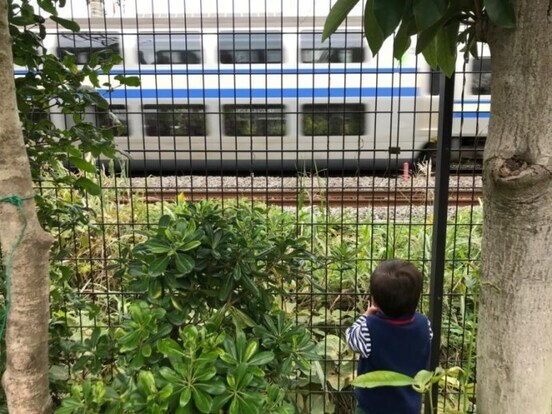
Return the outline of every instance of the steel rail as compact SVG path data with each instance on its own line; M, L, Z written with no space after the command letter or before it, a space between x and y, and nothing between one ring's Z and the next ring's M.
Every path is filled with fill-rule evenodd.
M185 189L179 190L169 189L160 191L151 189L144 192L134 192L133 197L143 197L147 203L172 202L180 197L187 201L197 201L207 199L229 201L235 201L239 199L251 201L260 201L268 204L286 206L311 205L326 205L334 207L365 207L372 206L377 207L392 206L431 205L435 202L433 189L415 188L397 188L392 189L303 189L299 190L281 189L213 189L207 190ZM467 206L478 205L482 196L481 189L451 189L448 194L450 206ZM122 203L130 202L128 196L119 196L118 201Z

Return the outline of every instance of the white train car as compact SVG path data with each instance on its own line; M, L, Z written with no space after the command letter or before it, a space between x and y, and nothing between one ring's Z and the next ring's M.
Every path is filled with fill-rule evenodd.
M314 170L353 171L402 168L404 162L413 163L430 148L437 135L438 105L438 79L412 47L399 62L392 58L392 40L386 42L378 56L372 57L360 30L360 17L349 17L347 25L322 44L321 33L325 17L289 18L265 15L256 16L184 16L180 18L91 18L80 21L81 33L54 31L47 36L47 48L55 54L74 53L79 64L87 63L92 53L108 49L122 56L124 60L111 71L110 79L119 74L140 76L141 87L119 87L112 92L102 91L111 104L111 110L127 126L116 139L118 148L129 156L131 169L147 172L166 171L233 171L256 172ZM465 63L459 58L454 110L453 145L456 157L478 158L486 134L490 102L487 71L490 60L485 50L483 58ZM109 117L91 110L90 121L102 124ZM62 125L70 122L65 115L52 113L52 119Z

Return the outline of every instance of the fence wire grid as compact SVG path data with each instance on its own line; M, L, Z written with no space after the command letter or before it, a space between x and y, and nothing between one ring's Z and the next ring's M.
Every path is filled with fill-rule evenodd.
M450 106L450 160L438 163L439 100L444 98L438 72L433 71L411 47L400 60L393 58L392 40L386 41L379 54L373 57L362 34L362 3L355 7L343 25L324 43L320 34L331 3L325 0L247 0L186 2L141 0L91 2L69 1L64 14L80 23L81 30L76 34L51 24L46 46L56 55L74 54L77 64L87 64L95 52L120 54L122 59L105 78L114 81L116 75L139 76L140 87L121 86L103 93L111 106L108 111L91 108L86 117L98 126L117 126L116 141L123 160L115 165L105 161L97 177L104 192L99 197L56 194L80 203L91 212L88 225L60 230L54 255L75 272L76 296L105 311L105 317L75 307L65 309L63 315L72 327L72 338L88 339L92 327L117 328L135 292L124 290L115 269L132 242L139 241L143 230L156 226L160 217L180 204L208 200L224 208L269 205L266 215L283 214L307 240L311 254L325 260L312 264L308 275L287 285L288 295L280 304L314 332L319 365L301 396L304 413L353 413L352 382L359 358L346 347L345 330L367 308L369 275L381 260L395 257L413 261L424 274L424 287L419 309L441 327L433 358L444 368L459 367L470 373L468 380L452 375L441 383L439 404L458 410L474 411L473 382L475 366L476 299L481 232L481 161L490 108L490 55L482 45L479 59L458 60ZM441 262L443 266L442 292L430 291L432 268L440 261L432 254L436 215L446 213ZM51 112L54 121L71 128L71 114ZM449 174L445 195L436 188L436 177ZM440 313L430 314L430 304L436 295L442 298ZM40 183L43 195L54 190Z

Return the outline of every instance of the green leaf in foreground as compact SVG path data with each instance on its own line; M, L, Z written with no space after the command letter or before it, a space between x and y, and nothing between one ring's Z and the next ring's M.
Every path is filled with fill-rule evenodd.
M484 5L487 13L491 21L498 26L505 28L515 28L516 18L515 13L514 0L484 0Z
M75 181L75 186L84 190L88 193L96 196L101 194L101 188L100 186L89 179L84 177L81 177Z
M354 7L358 2L360 0L338 0L331 9L326 19L323 31L322 37L322 41L325 41L330 35L334 33L349 13Z
M365 374L359 376L352 381L352 385L363 388L372 388L384 386L406 386L411 385L415 382L413 378L403 374L391 371L385 371L375 371Z
M51 19L63 27L74 32L79 32L80 30L80 26L75 22L71 20L69 20L56 16L50 16Z

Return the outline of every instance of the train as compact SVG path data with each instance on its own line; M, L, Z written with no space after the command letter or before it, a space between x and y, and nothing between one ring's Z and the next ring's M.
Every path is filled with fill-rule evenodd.
M400 60L393 58L392 38L386 41L377 56L372 56L362 33L361 17L348 17L346 25L322 43L321 37L325 16L292 19L274 15L227 15L142 18L87 18L80 21L81 31L74 33L50 26L45 42L46 49L60 57L68 53L75 55L78 64L87 64L93 52L111 52L122 56L122 62L102 77L117 85L116 75L140 76L140 87L120 86L111 91L99 90L110 103L110 112L124 125L114 138L127 168L132 171L149 173L175 171L196 173L207 172L239 172L266 173L290 171L335 171L397 170L433 156L438 125L439 73L430 68L411 46ZM490 53L482 44L480 58L466 61L460 56L457 64L453 120L453 159L477 160L481 158L490 113ZM86 118L101 127L112 121L105 112L91 108ZM56 124L70 126L71 116L54 111L49 115Z

